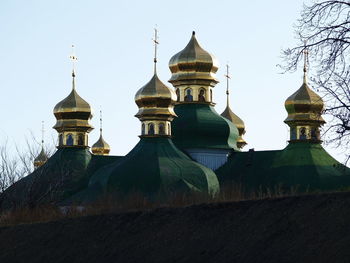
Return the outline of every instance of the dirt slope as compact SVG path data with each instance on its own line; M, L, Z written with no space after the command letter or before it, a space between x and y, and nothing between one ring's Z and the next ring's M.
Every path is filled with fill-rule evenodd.
M271 200L251 201L194 206L192 207L159 209L147 212L136 212L86 217L47 223L0 228L0 263L21 262L47 262L51 263L60 262L153 262L259 262L350 262L350 193L337 193L320 195L293 197Z

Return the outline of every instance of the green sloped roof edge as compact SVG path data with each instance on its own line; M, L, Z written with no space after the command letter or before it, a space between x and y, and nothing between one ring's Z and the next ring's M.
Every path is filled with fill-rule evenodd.
M340 163L327 153L320 144L304 143L291 143L284 150L267 151L236 152L230 156L228 162L216 171L221 185L232 183L239 184L246 189L257 190L261 187L273 189L293 189L300 192L311 191L325 191L347 189L350 185L350 169Z

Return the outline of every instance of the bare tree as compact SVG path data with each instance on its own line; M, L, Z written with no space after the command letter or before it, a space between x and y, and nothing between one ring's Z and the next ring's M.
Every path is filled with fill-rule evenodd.
M6 189L17 181L34 171L33 163L35 158L37 157L41 150L41 146L39 142L37 142L31 133L31 139L25 138L25 146L20 148L17 144L13 144L13 148L9 147L9 143L7 139L0 146L0 194ZM50 157L54 151L54 147L50 144L44 145L47 156Z
M8 141L5 141L0 147L0 193L1 193L7 188L15 182L21 178L21 174L19 172L19 161L11 157L8 145Z
M325 113L332 116L332 120L326 128L326 140L331 143L348 148L350 133L350 91L349 87L350 73L350 1L337 1L333 0L325 1L314 1L311 5L305 5L300 18L295 27L297 36L300 42L295 47L284 50L283 55L285 62L282 66L285 71L295 71L302 57L304 49L308 49L310 54L311 70L313 76L311 79L315 85L317 90L323 94L326 105ZM350 156L350 151L348 151L346 156Z

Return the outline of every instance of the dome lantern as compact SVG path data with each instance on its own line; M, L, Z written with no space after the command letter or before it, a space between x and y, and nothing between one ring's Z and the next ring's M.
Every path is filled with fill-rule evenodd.
M157 30L155 30L155 36L154 43L155 47L154 66L154 74L150 81L140 89L137 92L135 96L135 101L139 109L139 110L135 116L141 121L141 137L158 137L171 136L171 122L176 115L174 111L174 106L176 99L176 94L172 89L168 87L158 78L156 68L157 59L156 55L158 42L157 37Z
M193 30L192 36L186 47L171 58L169 62L169 67L172 75L169 81L176 89L177 99L177 103L198 103L213 104L213 87L219 82L216 77L216 73L218 69L218 63L215 57L211 54L203 49L198 42Z
M307 75L307 68L308 52L305 48L304 53L304 68L303 83L301 87L285 101L285 107L288 115L284 122L290 127L290 142L303 142L307 141L315 143L321 143L320 134L320 128L325 122L322 116L324 105L322 98L309 88L308 84Z
M76 76L75 71L73 66L72 75L72 90L70 94L64 99L56 105L53 111L57 121L53 128L56 129L59 134L59 139L58 148L65 147L88 147L88 134L93 128L90 122L92 115L92 111L90 106L84 99L80 97L76 90L75 78ZM74 62L76 59L75 55L70 56L74 64Z

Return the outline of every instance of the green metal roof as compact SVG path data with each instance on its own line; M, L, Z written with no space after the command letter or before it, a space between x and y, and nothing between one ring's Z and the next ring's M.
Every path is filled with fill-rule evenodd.
M181 149L201 148L220 149L233 149L238 151L237 145L238 131L234 124L217 113L213 107L207 104L198 104L194 103L192 104L179 104L175 106L175 112L178 117L173 120L172 127L173 141L175 145Z
M87 148L71 148L60 148L55 153L46 163L27 176L15 183L4 192L2 196L3 200L2 207L12 207L15 205L25 205L43 203L57 203L86 188L88 184L91 175L101 167L112 162L121 157L113 156L96 156L91 154Z
M336 190L350 186L350 169L341 164L328 154L320 144L306 143L290 143L284 150L276 151L262 151L236 152L231 155L228 162L216 171L221 184L226 184L233 182L251 190L259 190L260 186L272 189L280 187L283 189L289 189L293 188L298 191Z
M177 149L169 138L141 138L138 144L120 161L103 168L93 175L90 181L89 189L78 198L82 200L81 196L85 196L92 201L91 195L100 195L95 198L96 199L104 193L130 193L135 192L145 194L149 196L160 194L169 195L170 193L191 191L192 190L207 193L214 195L219 191L219 186L217 178L213 171L193 161L181 151Z

